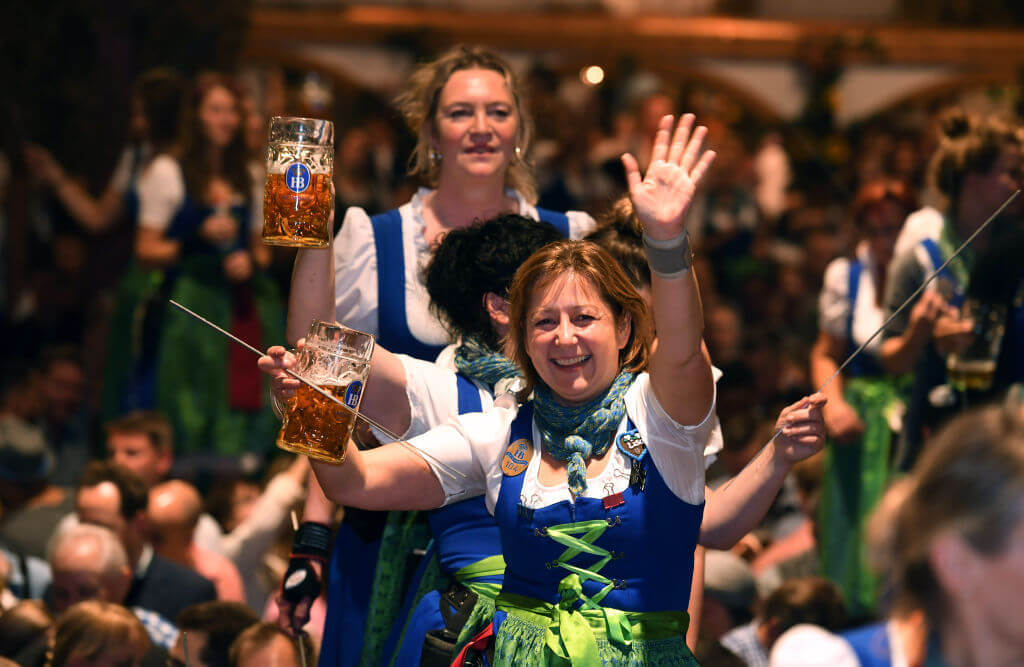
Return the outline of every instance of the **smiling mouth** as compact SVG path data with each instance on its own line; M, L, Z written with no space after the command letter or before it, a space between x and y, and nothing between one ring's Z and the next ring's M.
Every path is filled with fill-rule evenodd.
M495 149L485 146L480 147L474 147L468 148L465 152L472 154L490 154L496 152Z
M570 367L579 365L585 362L591 358L591 355L582 355L580 356L563 359L554 359L552 360L555 365L562 367Z

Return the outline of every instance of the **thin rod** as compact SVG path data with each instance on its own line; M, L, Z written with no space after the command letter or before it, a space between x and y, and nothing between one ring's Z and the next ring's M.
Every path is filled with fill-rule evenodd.
M352 408L335 396L289 369L282 369L285 373L306 385L327 399L343 408L356 417L363 420L408 449L430 460L452 477L466 478L465 474L445 464L430 454L415 447L376 421ZM174 300L168 300L172 305L212 328L259 356L264 356L261 351L224 329Z

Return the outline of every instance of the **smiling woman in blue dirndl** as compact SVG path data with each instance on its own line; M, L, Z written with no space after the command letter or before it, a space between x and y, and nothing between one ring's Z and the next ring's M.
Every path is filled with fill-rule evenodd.
M696 186L715 156L700 150L706 128L693 129L693 116L686 115L673 133L673 118L663 118L645 178L632 157L623 156L633 204L644 225L658 339L653 341L653 322L646 305L617 264L603 251L588 242L564 241L545 246L520 268L510 292L509 352L523 373L531 399L519 407L507 396L487 412L462 415L409 442L428 457L392 443L371 451L352 451L343 466L313 465L327 496L341 503L369 508L429 509L481 495L498 525L507 568L493 621L463 652L480 652L498 665L597 664L629 665L696 664L685 643L693 552L698 540L711 547L726 547L756 523L793 462L820 450L823 437L819 395L785 409L779 419L783 432L737 478L705 504L703 450L714 421L715 392L711 364L702 341L703 320L683 219Z

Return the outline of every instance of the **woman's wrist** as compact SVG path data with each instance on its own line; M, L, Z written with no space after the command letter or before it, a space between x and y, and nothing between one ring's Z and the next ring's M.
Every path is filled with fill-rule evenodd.
M665 279L672 279L682 277L690 272L693 262L693 255L688 233L685 229L682 233L670 239L663 240L651 238L645 231L643 235L643 245L648 264L653 274Z

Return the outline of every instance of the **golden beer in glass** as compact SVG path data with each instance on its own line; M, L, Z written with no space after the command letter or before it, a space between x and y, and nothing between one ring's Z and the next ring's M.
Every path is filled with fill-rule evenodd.
M345 460L347 447L356 419L352 410L358 410L367 376L374 343L373 336L342 326L313 321L294 370L297 374L331 394L346 405L350 410L329 399L305 384L301 384L295 396L286 403L277 445L283 449L329 463L340 464Z
M328 247L330 240L330 218L334 198L332 185L334 149L334 134L333 123L323 120L292 117L275 117L271 119L266 156L266 177L263 208L264 219L263 240L265 244L298 247Z

